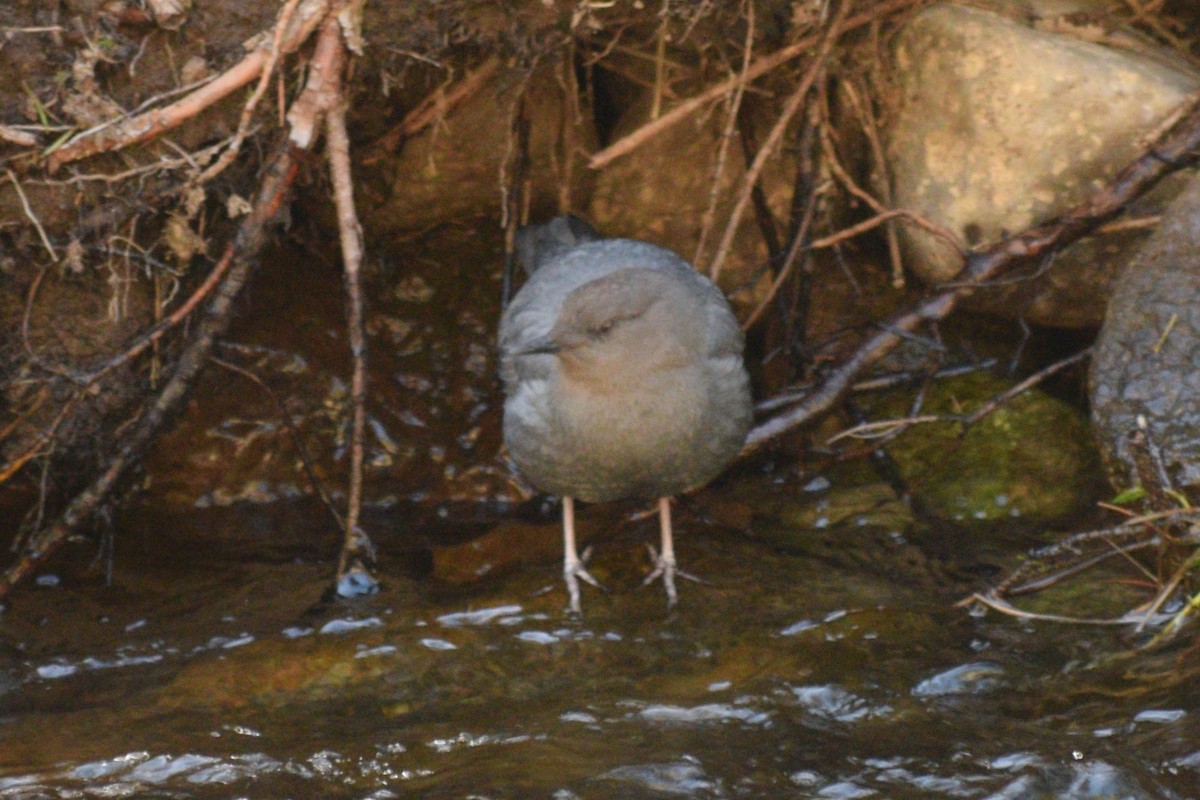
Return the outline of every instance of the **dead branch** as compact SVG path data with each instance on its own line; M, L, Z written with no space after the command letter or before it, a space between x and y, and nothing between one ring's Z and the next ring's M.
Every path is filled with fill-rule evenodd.
M58 255L39 219L31 207L18 179L11 169L6 169L6 175L18 196L24 212L37 231L44 247L53 261L58 261Z
M211 351L217 337L225 330L231 318L234 301L249 275L254 259L265 240L264 228L278 210L298 171L298 165L291 151L284 151L279 156L263 183L255 209L245 220L234 243L228 244L223 260L236 261L222 282L192 340L181 356L174 372L158 396L148 403L130 431L124 436L108 466L91 484L70 502L54 523L31 536L18 561L0 576L0 599L67 540L68 536L97 511L124 472L138 460L163 426L171 412L182 402Z
M702 218L701 227L692 261L693 265L700 271L704 270L703 257L708 236L713 225L720 195L721 183L730 143L738 120L745 88L747 83L745 77L750 66L755 30L755 12L753 3L743 3L747 29L743 46L743 57L741 69L742 80L738 83L729 105L726 124L719 144L714 166L707 207Z
M1040 591L1115 557L1126 558L1145 573L1145 568L1131 558L1132 553L1152 548L1161 549L1170 536L1169 528L1189 525L1192 529L1187 541L1194 543L1200 536L1196 521L1199 510L1188 508L1173 508L1139 515L1111 527L1075 533L1053 544L1029 553L1028 559L996 585L962 599L955 606L962 607L982 605L1011 615L1034 618L1028 613L1015 608L1003 598ZM1193 553L1174 572L1168 580L1157 580L1159 587L1155 597L1142 609L1133 609L1118 618L1106 621L1088 620L1054 616L1035 617L1058 622L1077 622L1089 624L1134 624L1136 633L1152 622L1161 622L1160 608L1177 590L1197 553ZM1173 633L1170 624L1154 641ZM1155 581L1155 575L1147 573L1148 579Z
M101 153L126 148L159 136L183 123L261 75L263 70L272 60L272 43L275 37L265 37L258 47L240 62L217 78L168 106L110 122L81 134L50 154L47 164L48 171L52 173L65 164ZM303 0L302 4L290 18L279 44L279 53L290 54L305 41L328 14L331 0Z
M287 0L279 14L266 61L260 71L258 84L243 106L237 130L220 156L194 180L199 184L207 183L222 172L235 160L250 129L253 115L275 72L278 60L281 54L282 41L300 0Z
M947 229L914 212L904 209L891 209L842 230L813 241L810 246L813 249L822 249L834 246L842 242L866 232L896 218L903 218L923 228L944 241L957 251L960 255L964 255L961 242Z
M963 424L970 427L1009 400L1067 367L1089 358L1092 354L1092 348L1088 347L1072 355L1051 364L1031 375L1006 391L997 396L992 398L971 414L963 419Z
M1200 99L1193 98L1186 104L1181 118L1139 157L1119 173L1103 188L1086 201L1058 217L968 256L964 266L952 281L953 287L941 291L888 321L813 392L789 411L776 416L755 427L748 436L746 452L754 450L770 439L808 421L830 409L850 388L857 376L899 344L904 334L914 332L921 324L943 319L964 299L989 281L1020 263L1042 256L1079 238L1120 212L1125 205L1147 191L1166 175L1195 162L1200 158Z
M475 94L497 71L500 65L498 57L492 56L477 68L469 72L460 80L447 88L442 86L435 90L404 116L400 122L377 140L369 149L363 159L363 164L370 165L396 152L402 143L446 115L463 102Z
M351 386L352 411L349 485L343 543L337 572L338 590L343 597L377 592L377 584L367 570L375 561L374 548L368 536L359 526L362 501L367 351L364 327L364 307L361 272L363 252L362 230L355 210L351 170L350 145L345 116L346 101L343 95L341 77L343 70L339 62L335 71L331 68L337 100L326 116L327 153L337 216L343 263L343 274L347 305L347 324L353 363ZM324 23L333 30L331 39L341 43L337 33L337 21L331 18Z
M997 597L975 593L969 600L1018 619L1052 622L1066 624L1074 624L1100 626L1118 626L1136 624L1142 617L1135 612L1128 612L1120 617L1112 618L1083 618L1052 614L1037 613L1022 610Z
M283 428L287 433L296 451L298 464L312 490L317 496L328 511L339 529L345 529L344 518L325 485L317 474L301 433L292 418L283 400L263 379L250 370L214 355L210 357L210 361L219 366L243 377L257 386L268 398L275 408Z
M861 76L857 76L853 79L846 80L843 85L847 99L854 109L862 130L870 146L870 151L875 170L881 174L879 183L883 206L890 209L893 204L888 158L886 158L876 118L869 105L868 95ZM905 279L897 227L890 223L884 228L890 260L892 264L893 286L901 289L905 283ZM831 150L833 148L832 137L828 137Z

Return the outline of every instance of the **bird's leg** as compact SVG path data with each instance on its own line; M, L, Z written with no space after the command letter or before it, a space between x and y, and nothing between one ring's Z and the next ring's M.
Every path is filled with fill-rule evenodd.
M587 571L577 552L575 532L573 498L564 496L562 500L563 512L564 558L563 574L569 595L569 607L572 614L581 615L580 592L578 580L581 579L598 588L603 588L599 582Z
M661 552L656 552L652 546L647 545L655 568L644 578L643 585L647 585L661 576L668 597L668 608L674 607L677 602L677 594L675 584L675 576L699 582L699 578L676 569L676 561L674 551L669 497L663 497L658 500L661 531Z

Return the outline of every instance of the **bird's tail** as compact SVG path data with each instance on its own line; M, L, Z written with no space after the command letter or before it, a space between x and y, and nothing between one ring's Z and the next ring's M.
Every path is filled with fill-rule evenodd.
M576 216L568 214L560 216L546 222L524 226L517 231L515 245L518 258L527 273L531 274L542 265L582 243L603 238L588 222Z

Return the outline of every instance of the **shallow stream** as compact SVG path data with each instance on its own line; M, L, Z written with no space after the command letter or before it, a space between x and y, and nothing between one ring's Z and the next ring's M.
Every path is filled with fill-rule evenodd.
M49 574L16 595L1 620L7 652L0 654L0 798L150 797L727 798L1169 798L1200 797L1200 705L1191 650L1131 656L1122 630L1030 623L953 607L978 577L1031 543L1025 535L991 536L986 547L956 531L930 532L918 543L884 527L851 523L810 532L785 545L756 536L764 524L752 519L741 531L679 513L681 565L706 581L682 583L680 608L667 614L661 587L638 587L655 521L628 522L611 507L590 509L580 524L601 532L591 566L609 591L585 591L583 620L567 618L556 556L557 524L502 523L478 540L431 552L426 578L406 578L398 553L419 551L413 531L381 541L384 591L366 601L323 603L332 547L312 547L325 523L318 510L298 506L197 511L180 518L131 514L121 520L111 587L96 566L67 578ZM1121 602L1122 589L1096 576L1095 603ZM472 563L484 577L463 581L442 563ZM706 492L711 508L728 490Z

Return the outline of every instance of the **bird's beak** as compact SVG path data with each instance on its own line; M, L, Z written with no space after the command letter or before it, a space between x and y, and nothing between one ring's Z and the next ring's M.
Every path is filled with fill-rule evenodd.
M529 341L515 354L520 355L549 354L555 354L561 351L561 345L556 341L547 336L543 336Z

